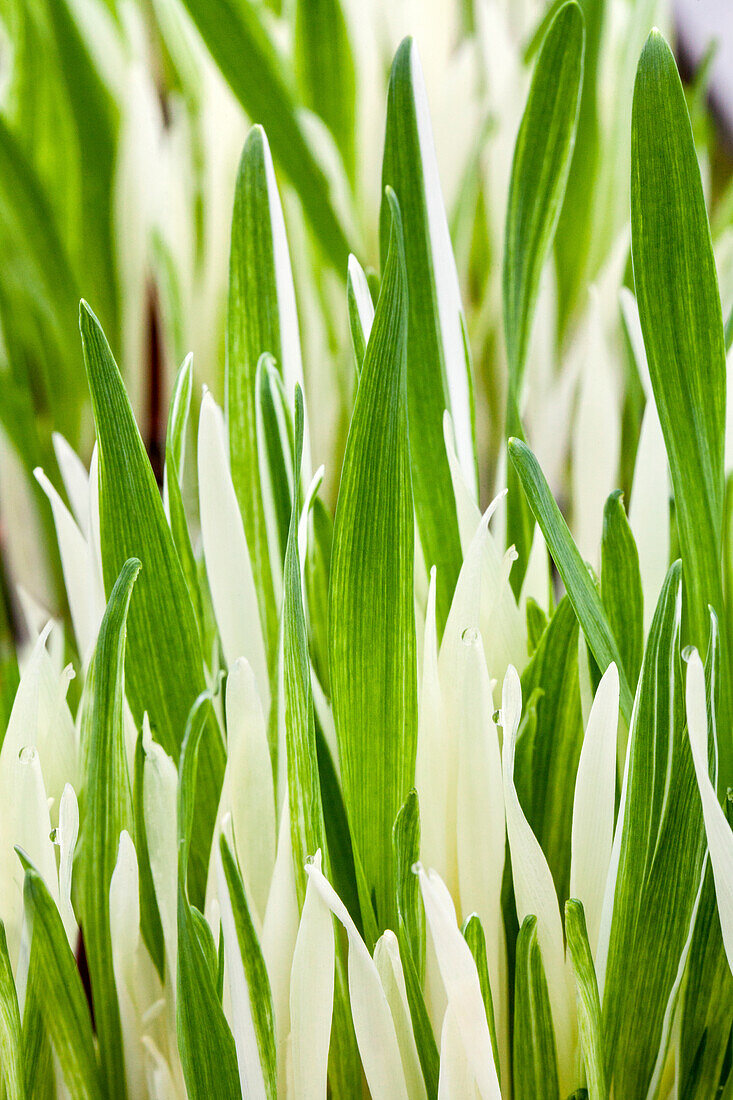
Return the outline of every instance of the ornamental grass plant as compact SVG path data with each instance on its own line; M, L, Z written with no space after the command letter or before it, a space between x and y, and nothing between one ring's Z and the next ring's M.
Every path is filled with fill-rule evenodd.
M5 584L0 663L0 1100L365 1098L376 1100L708 1100L733 1097L733 484L726 382L733 272L733 194L705 104L705 74L685 89L650 0L368 4L364 13L342 2L0 0L11 60L0 121L0 425ZM399 37L409 19L424 27L428 77L445 95L434 132L417 41Z

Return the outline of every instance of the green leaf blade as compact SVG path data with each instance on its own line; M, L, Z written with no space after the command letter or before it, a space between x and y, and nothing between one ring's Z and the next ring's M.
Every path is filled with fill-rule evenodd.
M369 891L375 895L379 929L396 926L391 833L393 822L414 780L417 708L415 623L413 597L414 525L410 479L405 382L407 322L406 287L399 212L395 201L392 245L361 376L342 471L333 540L329 604L330 636L330 677L345 799L357 861L362 863Z

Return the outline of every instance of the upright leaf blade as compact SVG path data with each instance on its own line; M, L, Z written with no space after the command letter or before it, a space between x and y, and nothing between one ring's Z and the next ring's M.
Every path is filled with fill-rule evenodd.
M598 952L599 973L603 974L603 1027L609 1081L616 1095L644 1095L660 1071L669 1037L667 1013L676 995L676 981L695 913L702 877L705 837L690 746L685 730L680 661L681 570L679 561L671 567L658 602L643 661L634 709L611 871L615 883L611 922L602 926Z
M523 922L517 941L515 978L514 1065L513 1081L516 1100L534 1100L537 1096L558 1097L559 1089L554 1029L544 969L537 934L535 917L529 914Z
M255 126L249 133L240 159L232 220L227 327L226 380L227 412L232 478L242 514L268 652L273 655L277 641L278 615L268 541L258 452L256 375L258 363L263 352L274 357L288 389L303 378L293 284L282 215L267 138L261 126Z
M26 863L24 901L33 923L33 952L37 953L37 965L32 967L35 990L46 1026L60 1063L65 1082L73 1100L96 1100L107 1093L97 1064L88 1005L74 957L67 940L62 921L55 904L40 876Z
M636 686L643 653L644 634L643 627L643 595L638 553L635 541L624 510L621 491L616 491L610 495L604 507L601 552L601 595L610 626L617 641L627 680L633 690Z
M588 1088L588 1100L608 1100L602 1030L601 1007L595 970L587 933L584 911L581 902L571 898L565 905L565 927L568 949L572 962L575 978L579 1031Z
M4 924L0 921L0 1082L4 1087L7 1100L25 1100L26 1093L24 1073L22 1061L22 1031L15 984L9 956Z
M408 299L407 392L412 476L416 514L427 568L437 567L439 627L444 626L462 559L453 490L443 436L443 415L447 407L454 421L461 468L475 495L477 483L473 435L473 401L470 365L458 282L441 192L430 126L426 93L415 42L405 38L396 54L391 71L381 186L394 188L402 212ZM385 197L380 214L381 253L384 264L391 239L391 211Z
M84 864L81 880L81 912L89 969L96 1027L107 1094L111 1097L125 1098L126 1089L122 1031L114 972L110 924L109 893L121 832L132 829L132 802L125 747L123 723L125 632L133 586L140 570L140 561L131 559L125 563L115 584L101 625L90 675L90 706L85 716L84 755L87 765L86 787L87 805L82 844Z
M635 287L650 376L670 464L682 556L690 638L702 652L707 643L709 604L721 618L723 611L721 560L724 497L724 458L726 399L726 366L722 310L702 183L684 94L671 51L659 32L651 31L638 66L633 102L631 194L632 252ZM726 736L721 743L722 778L729 783L733 774L733 742Z
M619 669L622 712L627 725L631 720L632 697L621 662L617 643L607 619L602 602L534 454L523 442L517 439L509 439L509 456L516 470L535 517L559 572L586 639L602 673L613 660Z
M261 23L258 5L249 0L185 0L185 4L227 82L250 118L265 126L279 163L298 193L307 215L329 261L341 272L346 268L348 250L345 233L331 198L329 184L311 148L276 52Z
M515 147L506 219L503 276L504 329L511 384L519 398L541 273L559 217L573 152L583 76L584 30L583 16L577 3L571 1L560 8L552 21L542 44Z
M82 344L91 393L99 447L101 552L106 591L110 591L126 559L137 556L144 565L129 616L129 639L126 656L126 691L136 722L141 723L144 710L148 712L153 734L172 758L177 760L190 709L197 695L204 689L203 658L195 613L152 470L117 367L99 323L85 302L80 309ZM190 887L196 899L203 900L209 850L224 765L224 749L217 727L206 740L199 792L199 824L195 836Z
M406 389L407 294L399 208L393 197L392 242L354 408L341 477L332 550L329 606L330 678L345 800L357 860L363 865L368 891L375 900L379 929L396 926L391 828L395 818L413 782L416 747L416 648L413 594L414 530L409 462Z

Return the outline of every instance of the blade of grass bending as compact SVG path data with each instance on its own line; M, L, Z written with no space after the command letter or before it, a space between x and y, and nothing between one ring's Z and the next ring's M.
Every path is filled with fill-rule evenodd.
M267 131L278 162L297 192L326 257L340 273L345 269L348 253L345 232L331 199L329 183L312 150L310 142L298 116L298 112L279 59L260 19L258 6L250 0L185 0L185 5L219 68L249 117L263 124Z
M140 571L140 561L131 558L124 565L112 591L100 628L87 686L90 705L83 718L83 757L86 763L86 810L81 845L83 856L80 891L80 910L89 969L96 1030L107 1096L122 1099L127 1096L120 1015L114 975L110 926L109 889L116 862L120 835L123 830L132 831L132 802L123 726L125 634L133 586Z
M277 1058L274 1029L274 1013L269 979L245 894L241 874L223 833L220 839L221 872L219 885L225 953L227 959L240 1080L243 1096L265 1095L270 1100L275 1100L277 1093Z
M410 476L406 393L407 293L399 206L390 191L393 214L392 243L356 398L341 476L332 550L329 605L330 677L346 807L357 861L363 866L368 892L361 909L375 902L379 930L396 925L391 829L395 818L414 780L417 708L415 620L413 598L414 524Z
M258 446L256 373L261 354L268 353L273 356L290 393L295 382L303 382L296 306L284 222L267 138L261 126L251 128L241 156L236 184L232 222L227 323L226 378L226 404L232 477L241 512L256 584L264 635L271 661L277 648L278 614L268 540Z
M576 1000L580 1038L588 1090L588 1100L607 1100L608 1094L604 1056L600 1001L595 970L587 933L584 911L581 902L570 898L565 904L565 933L575 976Z
M543 474L534 454L520 439L509 439L509 455L565 587L589 646L602 673L613 660L619 668L622 713L628 726L630 722L633 699L621 662L617 644L607 619L602 602Z
M651 31L639 61L633 98L631 194L632 250L635 287L650 376L670 464L684 572L686 631L701 652L707 643L709 605L723 616L721 557L724 502L724 460L726 389L726 364L722 310L704 194L685 97L671 51L659 31ZM721 742L721 777L725 784L733 778L733 742L728 735ZM723 671L723 715L729 706L728 673ZM729 659L723 652L723 669L729 669Z
M31 919L33 932L32 953L36 953L36 967L32 967L35 991L44 1021L60 1064L66 1085L73 1100L96 1100L107 1093L97 1062L88 1005L74 956L68 943L61 918L45 884L33 868L21 857L25 869L24 902Z
M666 1018L669 999L674 996L678 968L689 934L702 878L705 837L700 803L695 797L695 772L685 725L680 661L681 569L679 561L671 567L661 593L645 651L630 730L623 787L596 960L603 1000L603 1028L609 1084L617 1095L646 1095L667 1041ZM634 1018L635 1027L628 1029L628 1020Z
M141 725L143 712L147 709L153 734L170 756L177 760L190 709L198 693L204 689L203 658L195 613L157 486L119 372L101 328L87 303L81 302L80 328L99 446L99 495L101 550L105 585L108 593L126 559L136 555L144 564L130 611L125 673L126 693L137 724ZM194 897L203 903L210 844L224 767L224 747L216 726L212 726L213 735L206 739L198 793L198 815L189 885Z
M403 226L405 266L408 292L407 391L411 463L416 515L427 569L437 566L439 632L444 627L462 559L454 495L443 437L443 414L447 407L455 425L461 468L475 498L478 490L474 444L474 416L471 371L459 287L440 186L425 87L415 42L408 38L403 41L394 58L390 80L381 186L393 188L399 200ZM380 248L383 267L386 263L391 240L391 208L385 196L380 213Z
M4 1087L4 1094L7 1100L25 1100L26 1092L22 1056L22 1029L15 984L8 951L4 924L0 920L0 1082Z
M228 1100L238 1100L241 1096L234 1039L223 1011L215 979L200 940L193 908L189 901L186 882L195 806L198 763L203 735L212 736L211 695L205 691L196 699L187 721L179 768L178 811L177 986L176 1009L176 1025L178 1045L187 1092L193 1100L206 1100L213 1096Z
M559 9L547 31L537 61L527 102L515 145L506 218L503 275L504 329L511 385L519 401L541 274L559 217L572 158L582 87L585 31L582 13L576 2L569 2Z
M539 1096L555 1097L559 1095L557 1060L553 1022L541 953L537 935L536 918L529 914L523 921L517 941L515 979L513 1062L513 1084L515 1100L532 1100Z
M601 549L601 596L611 630L617 642L630 690L635 690L643 654L644 635L643 618L643 595L637 547L624 509L622 492L618 490L609 496L604 507Z

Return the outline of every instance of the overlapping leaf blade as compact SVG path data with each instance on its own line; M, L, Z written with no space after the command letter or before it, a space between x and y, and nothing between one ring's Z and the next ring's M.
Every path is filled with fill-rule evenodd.
M523 922L517 941L515 978L514 1061L513 1083L515 1100L532 1100L539 1096L555 1097L559 1095L558 1072L554 1030L545 974L537 934L535 917L529 914Z
M363 866L368 893L361 906L375 904L379 929L396 926L391 830L395 818L413 782L416 747L416 648L413 594L414 529L408 445L406 387L407 295L399 209L394 198L392 242L356 399L342 471L332 547L329 618L332 703L339 745L345 801L357 861Z
M22 1061L22 1031L15 984L9 956L4 925L0 921L0 1081L3 1085L8 1100L26 1100L25 1079Z
M477 484L473 440L473 401L470 363L458 283L441 194L424 85L415 43L406 38L397 51L391 71L382 177L382 188L392 187L399 201L402 215L408 298L407 389L412 477L416 514L427 568L437 567L439 625L444 625L462 560L453 490L443 436L443 418L446 407L453 417L462 470L474 492ZM382 263L386 263L391 237L391 210L386 197L381 204L380 227Z
M689 635L700 651L707 645L708 605L723 615L721 558L724 505L724 459L726 392L726 365L721 302L701 178L684 94L670 49L659 32L651 32L638 66L633 102L631 194L632 250L635 287L650 376L669 459L683 563ZM721 766L724 783L733 777L733 743L728 735L721 740ZM731 695L725 683L724 701ZM730 667L724 652L723 669Z
M248 0L185 0L186 6L219 68L250 118L265 126L278 162L296 189L309 219L329 261L341 272L346 268L348 249L345 233L330 197L329 183L313 152L297 112L295 103L274 47L263 26L257 5Z
M81 879L81 913L88 959L96 1028L107 1096L123 1099L127 1096L121 1022L114 974L110 924L110 884L117 859L120 834L123 830L132 831L132 800L125 750L123 723L125 632L133 586L140 570L140 561L132 559L125 563L115 584L101 625L88 683L89 705L84 717L84 756L87 765L86 786L87 809L82 840L84 864Z
M568 951L572 961L575 978L579 1033L588 1088L588 1100L606 1100L608 1095L602 1029L601 1007L595 970L587 933L583 905L576 899L569 899L565 905L565 929Z
M143 711L148 711L153 734L170 756L177 760L190 708L204 685L203 660L197 623L186 582L164 512L162 501L118 370L99 323L85 302L81 304L80 327L99 445L99 485L102 562L106 587L109 591L126 559L136 557L144 564L129 618L129 637L126 655L126 693L136 720L141 723ZM224 766L224 749L217 727L206 740L198 792L200 814L193 844L190 890L197 899L203 899L210 841Z

